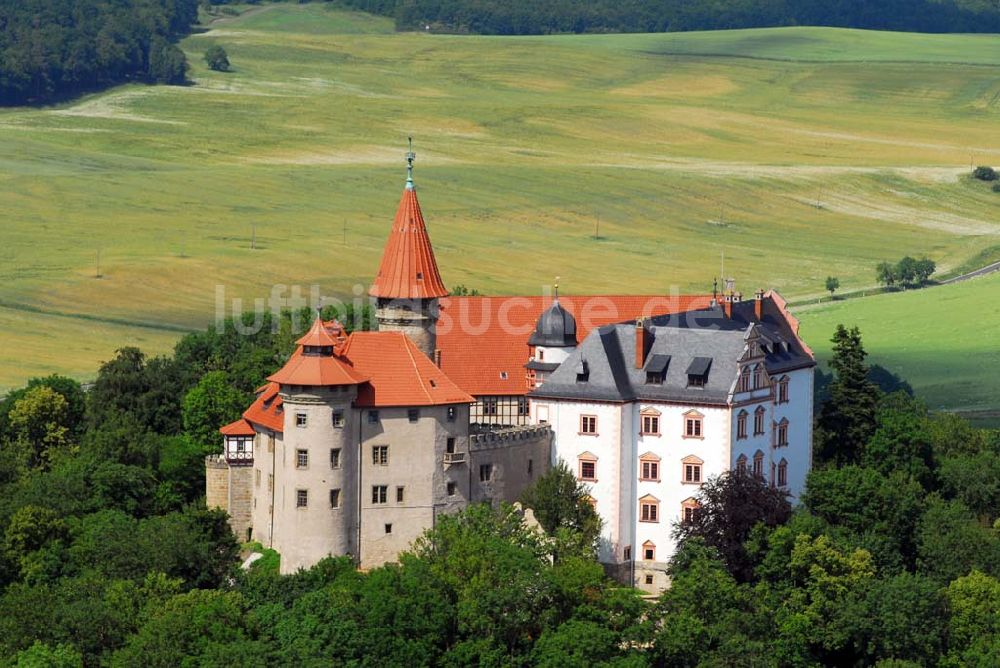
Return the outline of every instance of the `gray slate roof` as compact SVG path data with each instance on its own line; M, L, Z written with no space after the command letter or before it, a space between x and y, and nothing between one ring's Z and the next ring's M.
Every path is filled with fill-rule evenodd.
M725 318L720 307L655 317L646 321L652 343L643 368L635 368L636 325L632 322L610 325L593 330L572 354L531 396L539 398L559 398L606 401L661 401L724 405L728 400L728 393L737 375L738 361L745 348L748 328L756 322L766 350L765 367L771 375L815 365L813 358L803 349L778 308L769 300L765 300L763 317L760 322L755 321L753 301L734 304L731 318ZM661 366L665 361L666 369L662 384L646 384L649 365ZM688 374L707 367L708 377L704 387L688 387ZM577 373L584 362L587 372L587 380L578 382Z

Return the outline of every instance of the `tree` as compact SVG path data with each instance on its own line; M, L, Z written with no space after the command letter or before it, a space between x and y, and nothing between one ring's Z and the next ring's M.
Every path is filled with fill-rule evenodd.
M888 287L892 287L897 279L895 266L888 262L880 262L876 268L876 275L879 283Z
M907 477L919 482L926 488L933 488L933 438L928 427L927 409L923 403L901 392L883 397L876 416L876 428L868 442L864 446L861 459L863 465L888 475L895 471L902 471Z
M994 573L1000 566L1000 540L992 529L983 528L976 520L970 510L959 501L946 501L932 496L918 526L918 571L943 584L967 574L974 569Z
M223 371L213 371L204 375L195 387L186 394L182 403L182 417L185 430L190 437L212 451L218 451L221 439L217 429L239 418L249 402L249 397L232 386L227 373Z
M974 454L962 454L944 458L940 461L939 475L942 485L942 492L950 498L957 498L979 517L990 525L1000 514L1000 455L991 451L984 451Z
M832 339L834 355L829 364L837 375L829 387L829 400L821 406L818 421L820 429L818 434L817 463L829 462L843 464L859 461L864 446L875 430L875 417L880 395L878 388L868 378L869 369L865 363L867 354L863 347L860 332L856 326L850 330L839 324Z
M830 292L831 298L832 298L835 291L840 287L840 283L838 278L834 277L827 277L825 282L825 286L826 290Z
M920 284L924 284L929 280L931 275L936 271L936 264L934 261L927 258L923 258L916 261L914 265L914 271L916 279Z
M219 45L212 45L206 51L204 55L204 59L209 68L215 71L226 72L230 71L230 62L224 48Z
M174 44L159 36L154 36L150 43L148 60L149 64L148 71L148 77L154 83L178 85L185 83L188 65L184 53Z
M71 645L61 644L52 647L36 640L34 644L28 649L18 652L16 668L83 668L83 659L80 653L74 649Z
M917 278L917 261L913 258L909 256L904 256L897 264L895 268L895 273L898 279L904 286L913 284Z
M65 397L46 385L40 385L31 389L20 399L13 406L8 417L11 431L26 466L30 468L50 466L55 458L68 452L70 446L69 407Z
M1000 582L976 569L967 575L957 578L950 583L945 591L949 609L948 624L951 665L985 666L995 664L996 657L1000 656Z
M984 181L996 181L998 178L998 174L995 169L989 166L977 166L972 173L973 178Z
M588 487L580 482L564 462L560 462L521 493L521 501L527 507L532 509L538 522L549 535L557 538L558 545L554 555L557 559L568 551L595 556L601 527L601 521L590 499Z
M738 581L746 582L753 578L753 564L747 553L745 544L755 526L760 523L766 526L776 526L788 521L791 510L787 497L787 493L740 469L735 469L707 481L697 494L698 508L691 521L678 523L674 529L674 537L682 544L694 538L699 538L709 547L718 551L729 570Z

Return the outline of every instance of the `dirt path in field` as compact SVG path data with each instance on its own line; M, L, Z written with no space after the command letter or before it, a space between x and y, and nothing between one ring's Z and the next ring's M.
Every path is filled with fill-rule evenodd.
M205 25L210 26L224 25L231 22L265 12L271 11L280 5L272 5L258 6L234 16L219 16L214 18Z

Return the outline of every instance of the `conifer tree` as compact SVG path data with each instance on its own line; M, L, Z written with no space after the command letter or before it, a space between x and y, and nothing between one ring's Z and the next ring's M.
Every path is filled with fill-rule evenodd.
M865 361L867 355L862 344L860 332L857 327L849 329L839 324L832 339L835 354L829 363L836 375L829 387L829 399L821 408L818 421L816 464L828 463L847 464L859 462L862 449L875 431L876 415L880 394L878 387L868 379L869 369Z

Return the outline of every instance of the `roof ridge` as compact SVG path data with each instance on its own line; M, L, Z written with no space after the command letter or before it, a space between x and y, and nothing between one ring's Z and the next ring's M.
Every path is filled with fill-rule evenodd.
M426 397L427 401L433 403L433 398L428 390L424 386L423 378L418 367L411 348L413 344L405 334L401 332L396 333L404 338L404 346L410 359L411 364L414 370L421 382L419 384Z

